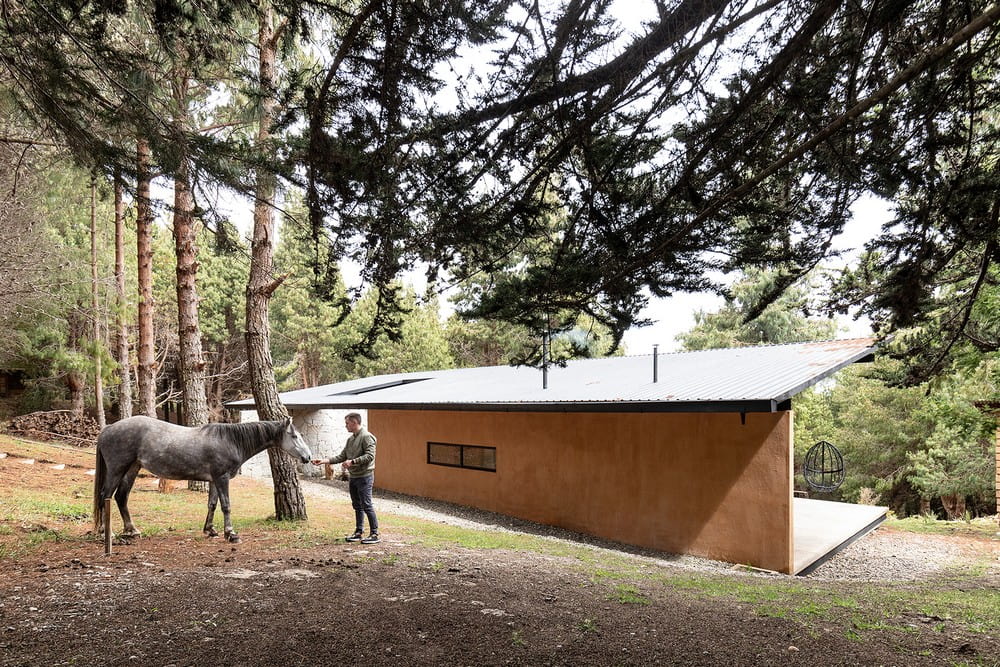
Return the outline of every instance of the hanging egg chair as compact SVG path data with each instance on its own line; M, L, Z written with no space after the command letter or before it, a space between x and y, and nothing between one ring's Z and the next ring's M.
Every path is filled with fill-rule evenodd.
M826 441L819 441L808 450L803 465L803 475L808 485L815 490L823 492L831 492L837 489L843 482L845 478L845 468L842 455L834 445Z

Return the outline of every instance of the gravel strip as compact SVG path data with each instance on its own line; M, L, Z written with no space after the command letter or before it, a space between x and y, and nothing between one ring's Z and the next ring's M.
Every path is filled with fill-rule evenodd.
M962 557L962 549L959 545L931 537L907 533L887 532L876 529L835 555L807 578L824 580L885 581L911 581L926 580L955 566Z
M470 529L529 534L545 538L629 555L656 563L706 572L736 572L754 576L786 576L774 573L688 555L674 555L610 541L579 533L465 506L375 489L374 496L378 512L414 517ZM867 581L913 581L926 579L942 573L961 559L962 550L959 545L926 536L906 533L889 533L877 529L847 547L804 578L820 580ZM302 479L305 495L342 500L349 500L347 482L336 480L320 480Z

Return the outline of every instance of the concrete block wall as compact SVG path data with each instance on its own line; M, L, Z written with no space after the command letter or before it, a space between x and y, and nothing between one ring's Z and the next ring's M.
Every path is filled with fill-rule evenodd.
M344 417L351 412L357 412L362 415L363 423L367 426L367 415L365 410L340 410L330 409L325 410L291 411L294 426L298 429L309 446L314 458L326 458L340 453L349 435L344 425ZM264 451L244 463L241 472L248 477L259 478L271 478L271 472L268 452ZM296 464L299 477L323 477L323 467L306 464ZM240 422L257 421L258 417L256 411L242 411Z

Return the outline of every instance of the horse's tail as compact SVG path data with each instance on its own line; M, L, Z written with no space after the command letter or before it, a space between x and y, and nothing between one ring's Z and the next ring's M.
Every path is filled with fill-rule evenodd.
M93 510L94 532L99 534L103 530L104 522L103 512L104 510L104 500L101 496L105 478L107 474L107 466L99 446L96 450L95 473L94 477Z

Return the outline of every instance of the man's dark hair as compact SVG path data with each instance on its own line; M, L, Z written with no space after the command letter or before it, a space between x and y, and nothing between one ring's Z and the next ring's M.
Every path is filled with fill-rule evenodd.
M344 418L353 420L360 424L362 423L362 418L360 414L355 412L350 412Z

